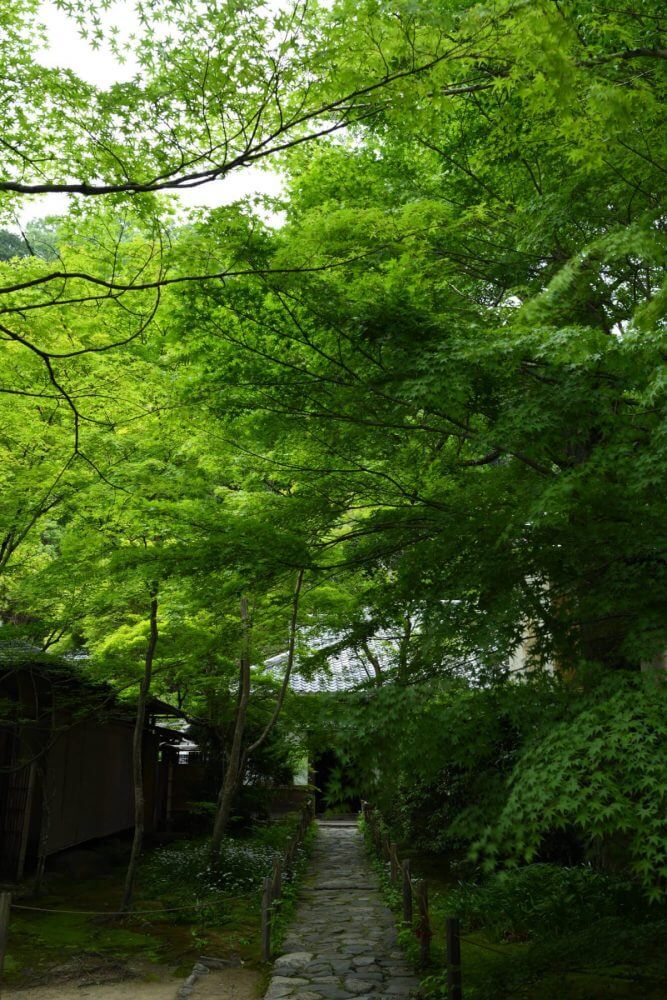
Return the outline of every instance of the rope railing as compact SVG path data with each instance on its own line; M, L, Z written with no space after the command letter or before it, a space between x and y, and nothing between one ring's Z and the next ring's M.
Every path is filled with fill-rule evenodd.
M107 917L123 917L130 918L136 916L150 916L159 917L163 914L222 905L226 903L241 901L247 899L248 893L230 896L232 895L225 894L215 899L200 900L195 903L172 907L157 906L150 909L112 910L95 910L52 908L33 906L11 902L11 910L26 911L42 913Z
M166 913L199 908L208 904L201 902L177 907L161 908L155 908L148 910L127 910L115 911L75 910L39 907L20 904L11 902L11 910L28 911L42 913L72 915L99 916L114 917L119 916L130 917L147 914L157 916Z

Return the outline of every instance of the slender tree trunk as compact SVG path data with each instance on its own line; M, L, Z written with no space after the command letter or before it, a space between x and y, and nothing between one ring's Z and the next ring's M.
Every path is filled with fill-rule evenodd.
M227 828L231 812L232 801L242 777L241 765L242 761L242 746L245 728L250 691L249 619L247 598L241 599L241 616L244 632L242 653L239 662L239 686L233 738L228 761L218 799L210 850L210 861L212 866L217 866L221 844Z
M158 627L157 620L158 608L157 585L153 585L150 595L150 632L145 656L144 673L140 686L133 738L133 764L134 808L135 818L133 843L127 871L121 908L123 911L128 910L131 904L143 842L145 822L145 806L143 772L143 742L146 704L151 685L153 662L158 639Z
M289 684L295 656L296 637L300 594L304 573L302 568L297 575L293 596L290 626L287 661L282 683L272 715L264 729L256 741L245 749L242 760L242 770L244 770L247 758L262 745L272 730L280 714Z

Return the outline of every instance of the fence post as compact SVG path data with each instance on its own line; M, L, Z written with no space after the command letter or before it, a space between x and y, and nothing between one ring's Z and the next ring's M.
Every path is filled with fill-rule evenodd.
M4 960L6 952L11 904L11 894L7 892L0 892L0 990L3 982L3 974Z
M389 851L391 880L394 885L398 880L399 864L396 845L391 843L390 842Z
M268 962L271 957L271 878L267 876L263 881L263 888L261 904L261 947L262 961Z
M428 907L428 890L426 880L421 880L418 885L416 894L419 912L419 923L418 932L420 940L420 961L422 966L428 966L430 958L430 947L431 931Z
M462 987L460 941L460 924L458 918L446 918L446 949L448 1000L462 1000Z
M402 866L402 873L403 877L402 882L403 914L403 921L409 925L412 924L413 915L412 894L412 885L410 871L410 863L409 859L404 859Z
M273 864L272 893L274 899L280 899L282 895L282 871L280 859L276 859Z

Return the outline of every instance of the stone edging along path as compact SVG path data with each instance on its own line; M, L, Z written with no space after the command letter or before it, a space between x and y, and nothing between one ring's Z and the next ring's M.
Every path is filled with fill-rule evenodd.
M371 996L375 1000L406 1000L417 995L419 981L407 965L399 948L393 916L381 899L378 881L366 856L362 837L355 825L320 823L309 870L299 897L297 915L284 942L285 953L276 960L265 1000L351 1000L356 997Z

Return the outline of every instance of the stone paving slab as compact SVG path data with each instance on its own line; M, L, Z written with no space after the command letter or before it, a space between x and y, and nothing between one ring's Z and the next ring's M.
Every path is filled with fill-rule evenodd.
M404 1000L416 996L419 982L405 961L399 948L393 916L381 899L378 881L367 859L361 835L356 826L319 824L309 872L301 892L296 918L285 939L285 953L276 960L265 1000L348 1000L368 996L376 1000Z

